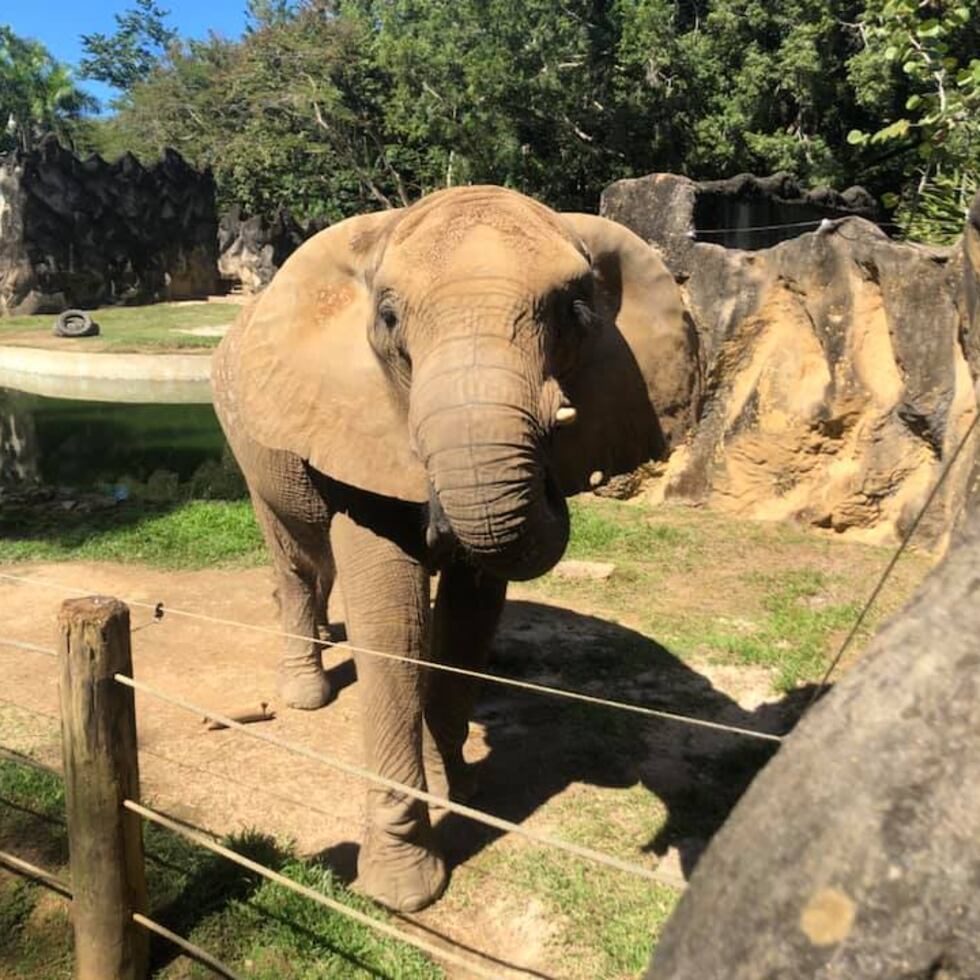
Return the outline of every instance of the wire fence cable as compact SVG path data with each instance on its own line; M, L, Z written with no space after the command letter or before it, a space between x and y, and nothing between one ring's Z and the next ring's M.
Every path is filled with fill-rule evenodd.
M57 657L57 652L53 650L31 643L5 638L0 638L0 646L10 647L51 657Z
M828 217L812 220L775 224L734 226L714 228L693 228L688 231L688 237L695 238L702 235L764 231L773 231L792 228L819 228L823 230L834 230L847 220L858 218L881 228L890 227L901 227L898 223L889 221L881 222L874 221L858 214L849 214L832 218Z
M257 632L281 638L302 640L327 647L345 649L355 653L449 673L547 696L551 696L654 718L777 743L783 741L781 735L694 717L624 701L594 696L582 692L459 667L430 660L422 660L393 653L360 647L344 642L326 640L264 626L236 621L165 606L166 614ZM88 596L92 590L36 578L0 573L0 579ZM162 605L122 597L121 600L131 606L156 610Z
M73 897L68 883L64 880L48 871L5 851L0 851L0 866L16 874L27 877L69 899Z
M807 710L826 692L829 679L852 643L902 555L916 532L927 511L937 496L947 477L980 421L980 407L958 443L931 490L883 571L850 630L841 644L819 683L814 689Z
M188 828L164 815L131 800L124 800L123 806L147 820L153 822L218 855L281 886L301 895L390 938L410 945L429 955L466 970L470 973L488 980L497 980L498 974L487 971L473 962L419 938L405 933L389 924L343 904L307 886L303 885L248 858Z
M620 871L676 887L679 882L635 863L622 860L611 855L534 831L493 815L390 779L365 768L293 743L240 723L224 715L153 687L141 681L116 673L114 679L125 686L241 732L247 736L279 747L355 777L376 783L431 805L442 808L507 833L514 833L540 845L561 850L580 858L602 864ZM5 702L54 721L55 716L35 711L14 702ZM289 801L300 805L300 801Z
M160 924L139 913L132 913L132 920L143 928L160 936L184 951L188 956L210 969L214 973L229 980L244 980L244 978L202 948L168 929Z
M164 938L180 948L189 956L206 966L216 974L229 980L245 980L241 975L237 974L202 948L178 935L155 921L139 913L132 913L132 920L142 927ZM0 865L13 873L26 877L46 887L71 901L73 897L69 882L50 872L5 851L0 851Z
M34 769L43 773L61 778L63 774L60 769L54 767L41 762L31 756L5 746L0 746L0 759L5 759L11 763L23 765Z
M145 683L118 673L113 676L119 683L195 714L221 723L254 739L273 745L350 775L385 787L430 805L439 807L506 833L512 833L545 847L550 847L648 880L677 885L659 875L655 871L601 852L535 831L485 812L388 778L363 767L287 741L269 733L254 729L214 711L159 690Z

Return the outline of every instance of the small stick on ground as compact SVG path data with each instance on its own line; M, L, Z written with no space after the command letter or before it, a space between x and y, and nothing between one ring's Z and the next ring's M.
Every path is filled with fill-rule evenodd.
M263 701L256 705L252 705L221 713L232 720L244 724L274 720L276 716L275 711L270 709L269 702ZM203 717L202 722L206 723L208 731L212 731L226 729L226 725L218 721Z

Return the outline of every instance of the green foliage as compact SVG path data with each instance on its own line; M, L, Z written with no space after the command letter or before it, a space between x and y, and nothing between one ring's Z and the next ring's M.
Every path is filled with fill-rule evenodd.
M974 198L980 191L980 162L971 170L943 170L937 168L915 185L915 192L907 192L898 198L897 218L901 223L908 238L940 244L950 245L959 239L963 232L965 218Z
M214 169L221 204L267 214L286 207L300 217L336 220L364 210L400 206L442 186L490 182L519 189L561 209L594 210L601 189L615 179L657 171L679 172L700 179L790 170L806 183L863 184L886 201L906 234L944 242L955 237L980 167L980 0L566 0L248 0L248 25L242 39L179 40L154 0L136 0L111 35L85 35L84 72L122 90L111 117L79 118L84 107L66 76L29 67L28 78L47 77L41 97L23 95L23 81L4 85L0 110L16 91L13 131L0 139L29 146L45 131L55 131L79 147L113 157L128 149L149 160L171 145L196 164ZM20 52L16 72L0 46L0 77L19 78L32 58Z
M887 106L876 131L853 129L848 135L848 143L873 153L877 147L891 147L904 152L904 179L888 199L907 235L947 243L960 235L969 204L980 183L980 56L980 0L868 0L860 24L865 49L852 60L851 68L859 100L872 106L891 80L903 97L901 104Z
M0 142L0 152L18 149L25 151L32 149L46 133L55 133L64 143L73 144L73 126L85 111L96 108L96 101L77 87L68 68L54 59L41 43L17 36L8 26L0 25Z
M287 23L295 11L295 4L290 0L247 0L246 7L248 22L247 30L251 31L260 30L264 28L281 26Z
M680 5L669 0L526 0L308 0L294 8L284 0L255 0L249 29L239 43L213 38L174 45L150 75L127 95L117 119L100 134L107 144L149 156L172 144L200 164L213 166L222 198L258 212L288 206L304 217L316 214L334 219L368 208L397 206L447 184L489 182L515 187L561 208L593 209L601 188L616 178L670 169L706 179L744 170L792 169L809 181L849 181L860 175L862 150L846 141L849 130L874 126L881 114L866 97L875 82L888 103L895 81L851 69L863 46L856 25L863 3L825 0L704 0Z
M857 46L843 23L858 12L858 3L831 3L820 0L780 0L771 4L756 0L717 0L707 5L703 26L680 37L688 92L685 103L694 137L687 156L697 173L720 178L745 169L763 173L785 168L817 181L849 179L849 153L841 138L855 109L844 66L848 56Z
M113 35L100 34L82 35L82 45L86 55L79 64L83 76L105 82L123 91L129 91L139 82L147 78L169 46L177 39L177 32L165 23L169 12L158 7L154 0L135 0L135 7L115 16L117 27Z

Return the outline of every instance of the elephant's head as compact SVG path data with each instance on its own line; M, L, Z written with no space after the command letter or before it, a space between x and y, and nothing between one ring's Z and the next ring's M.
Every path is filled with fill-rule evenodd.
M500 577L519 579L540 575L558 560L567 542L568 514L563 497L662 454L672 432L689 422L698 375L695 337L685 321L679 293L670 273L646 244L618 224L590 215L560 215L519 194L492 186L438 191L405 210L369 214L342 222L313 237L293 255L237 329L240 357L236 399L246 430L263 445L295 452L335 480L385 496L430 504L429 544L448 526L478 564Z

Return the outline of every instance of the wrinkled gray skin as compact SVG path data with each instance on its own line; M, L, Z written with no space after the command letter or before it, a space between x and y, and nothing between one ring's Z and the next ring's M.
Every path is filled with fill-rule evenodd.
M245 311L214 357L215 408L244 475L276 569L283 630L309 638L322 625L336 567L342 580L348 638L354 646L483 669L510 579L528 579L551 569L565 549L569 528L567 508L555 474L552 442L566 395L558 379L571 373L593 326L592 268L586 247L549 211L509 191L478 189L433 195L395 219L374 215L366 236L352 235L341 257L327 231L296 252L252 311ZM412 665L358 656L366 766L406 785L462 800L473 790L462 752L472 704L473 684L444 672L421 672ZM433 844L427 806L398 792L369 788L368 828L359 856L359 887L394 910L416 910L432 902L444 889L448 873ZM348 410L338 400L348 379L342 374L318 389L302 387L322 344L316 330L330 330L349 305L351 324L341 340L366 333L378 373L390 390ZM288 639L280 666L281 698L292 707L317 709L332 697L314 642ZM329 258L337 268L363 261L356 302L345 279L306 288ZM257 331L293 331L255 356ZM378 424L378 439L353 430L388 412L394 422ZM632 452L638 462L654 448L640 426ZM639 418L625 375L614 397ZM442 571L434 612L430 614L430 571ZM294 365L276 368L284 347L302 352ZM626 420L611 427L610 443L637 423ZM336 357L348 371L360 355L345 350ZM590 411L587 386L581 386L580 414ZM400 444L380 444L401 425ZM679 367L689 396L692 367ZM369 382L350 383L353 400Z

